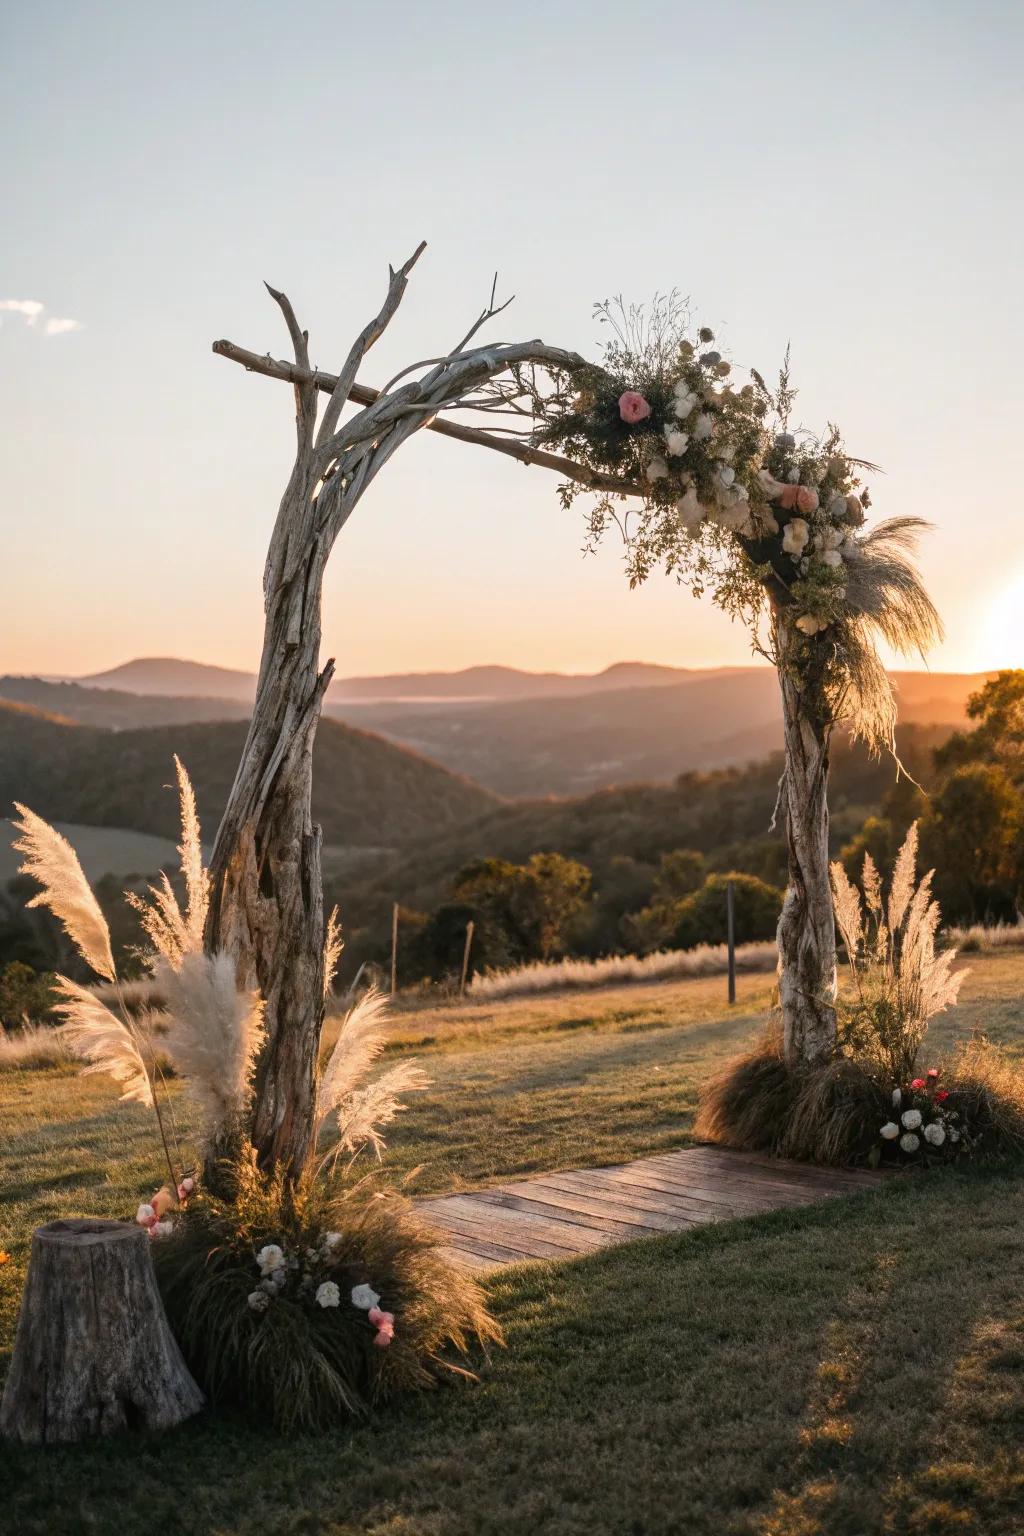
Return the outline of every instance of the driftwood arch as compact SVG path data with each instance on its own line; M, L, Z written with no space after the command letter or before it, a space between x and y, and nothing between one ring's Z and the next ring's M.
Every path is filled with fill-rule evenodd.
M296 458L275 519L264 575L265 634L252 720L213 853L207 948L232 952L247 984L257 985L266 1001L267 1040L256 1076L251 1136L261 1162L299 1172L307 1162L315 1118L317 1059L324 1012L324 919L319 828L311 822L312 745L335 662L319 666L323 575L335 541L362 496L394 452L423 428L545 468L597 492L642 498L643 488L522 442L441 418L444 411L516 409L517 389L495 389L495 381L535 369L570 374L588 365L583 357L536 340L480 346L474 338L503 308L492 299L457 345L447 354L411 366L378 391L357 380L362 361L396 314L424 242L398 269L391 268L385 301L354 342L336 376L311 367L308 337L285 294L267 286L283 315L292 345L292 360L278 360L220 339L213 352L251 371L293 386L296 415ZM790 887L780 928L780 987L790 1054L811 1058L829 1049L834 1032L835 943L828 875L826 791L829 731L806 720L794 688L783 679L782 696L788 763L783 803L789 843ZM342 422L349 401L360 408Z

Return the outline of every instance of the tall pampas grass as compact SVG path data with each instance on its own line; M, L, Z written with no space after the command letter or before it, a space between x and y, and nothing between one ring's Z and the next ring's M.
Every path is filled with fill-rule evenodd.
M239 1120L247 1105L255 1057L263 1038L263 1002L257 993L244 991L237 986L234 961L226 954L208 955L195 949L183 955L175 967L161 957L155 967L155 979L165 999L162 1044L200 1112L204 1137L212 1141L222 1129Z
M368 1081L369 1075L386 1044L387 1034L383 1026L389 1000L379 990L371 988L346 1014L332 1052L321 1075L318 1091L318 1122L321 1127L329 1116L335 1116L340 1137L327 1156L337 1157L342 1150L354 1158L367 1146L380 1158L386 1145L380 1128L391 1123L403 1107L399 1094L429 1087L429 1079L413 1061L404 1062Z
M108 925L71 844L54 828L24 805L15 802L17 817L12 820L18 836L12 847L26 857L18 872L36 880L41 886L40 892L28 902L29 908L47 906L62 924L81 956L94 972L108 981L115 981L116 974Z
M914 822L898 854L887 900L870 855L865 858L862 899L838 862L831 866L834 908L853 983L853 1000L839 1003L840 1032L846 1046L862 1057L875 1058L896 1084L910 1077L930 1019L955 1003L967 971L952 972L957 952L952 946L939 951L936 940L942 914L931 893L932 871L918 881L916 871L918 832Z
M122 1086L121 1100L138 1102L149 1108L156 1108L151 1070L143 1056L144 1041L137 1021L131 1021L127 1014L120 1018L92 992L65 977L58 976L55 983L59 998L53 1007L63 1020L62 1036L74 1054L87 1061L82 1075L107 1074Z

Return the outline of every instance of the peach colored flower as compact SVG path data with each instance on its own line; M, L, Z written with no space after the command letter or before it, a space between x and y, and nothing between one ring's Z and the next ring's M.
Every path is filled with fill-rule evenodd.
M805 516L817 509L819 502L818 492L811 487L800 485L795 486L796 493L795 504L798 511Z
M651 406L641 394L635 391L626 391L620 397L618 403L620 416L622 420L628 424L635 424L651 416Z

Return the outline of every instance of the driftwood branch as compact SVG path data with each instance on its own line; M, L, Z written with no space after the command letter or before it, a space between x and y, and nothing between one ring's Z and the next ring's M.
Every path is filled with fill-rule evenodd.
M565 457L519 442L503 440L485 431L446 420L433 420L426 423L427 428L443 436L498 452L525 464L549 469L592 490L630 497L643 496L643 488L635 483L594 471ZM218 340L213 343L212 352L244 367L248 371L297 386L310 382L318 391L333 395L339 381L338 376L316 370L308 372L291 363L252 352L228 340ZM348 399L363 406L374 405L381 397L380 393L371 387L353 383L348 392Z

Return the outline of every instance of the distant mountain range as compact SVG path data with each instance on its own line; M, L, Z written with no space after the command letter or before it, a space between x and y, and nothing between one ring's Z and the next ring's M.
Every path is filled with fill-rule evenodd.
M451 672L410 673L335 679L326 696L331 703L427 700L488 701L506 699L566 697L640 686L670 685L695 674L688 670L639 662L619 662L595 674L535 673L498 665L482 665ZM63 679L88 688L110 689L149 696L187 696L250 701L255 694L256 676L252 673L172 658L139 658L107 671L75 679Z
M344 679L328 691L325 714L404 746L505 797L583 794L632 782L668 782L682 772L740 765L762 758L781 744L777 680L768 666L689 671L630 662L593 674L531 673L503 667L474 667L463 671ZM84 725L122 730L247 717L254 687L252 674L172 659L140 659L76 682L0 677L0 698L31 705ZM953 728L966 724L966 701L991 674L895 672L902 723Z

